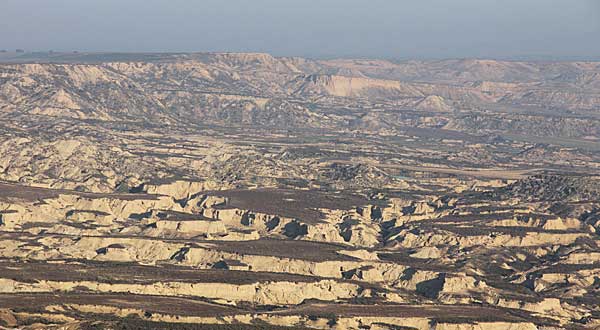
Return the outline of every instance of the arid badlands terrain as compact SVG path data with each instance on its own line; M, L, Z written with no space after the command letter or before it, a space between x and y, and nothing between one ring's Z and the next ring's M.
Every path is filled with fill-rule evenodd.
M600 329L600 62L518 62L483 60L409 61L280 59L264 54L45 54L0 52L0 326L4 329L202 329L521 330Z

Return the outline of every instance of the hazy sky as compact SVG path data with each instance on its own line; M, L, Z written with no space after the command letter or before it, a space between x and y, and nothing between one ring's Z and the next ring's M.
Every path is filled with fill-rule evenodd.
M335 56L400 58L415 57L439 58L450 57L593 57L600 58L600 0L297 0L0 0L0 49L107 51L246 51L267 52L277 55L291 55L315 57L331 57Z

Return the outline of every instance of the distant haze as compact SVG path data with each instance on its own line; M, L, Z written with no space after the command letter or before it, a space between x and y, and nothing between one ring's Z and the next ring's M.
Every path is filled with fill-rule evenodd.
M0 0L0 49L12 50L19 48L31 51L72 51L176 52L203 51L266 52L276 55L316 57L448 58L459 57L550 59L573 58L600 58L600 0L305 0L21 0Z

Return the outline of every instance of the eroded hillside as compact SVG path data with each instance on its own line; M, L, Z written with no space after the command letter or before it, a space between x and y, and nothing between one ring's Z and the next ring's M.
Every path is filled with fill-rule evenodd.
M600 326L600 191L599 187L600 63L536 63L466 60L392 62L377 60L339 60L319 61L296 58L277 58L264 54L57 54L42 58L14 57L0 67L0 327L27 329L363 329L594 329Z

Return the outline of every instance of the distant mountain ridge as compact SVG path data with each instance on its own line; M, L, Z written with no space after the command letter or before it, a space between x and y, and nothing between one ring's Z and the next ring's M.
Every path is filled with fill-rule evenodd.
M222 125L256 125L268 127L321 128L341 130L368 129L375 132L395 130L397 126L444 126L449 129L485 134L503 132L519 133L525 129L534 131L541 136L557 136L573 138L600 136L600 62L519 62L469 59L461 60L391 62L383 60L315 60L292 57L276 57L260 53L120 54L67 54L55 53L39 59L28 53L15 58L23 61L47 63L0 63L0 111L5 116L35 115L98 120L125 120L159 122L167 124L212 123ZM531 121L531 115L552 118L541 122ZM363 118L369 118L369 125L353 126ZM583 130L577 130L584 118Z

